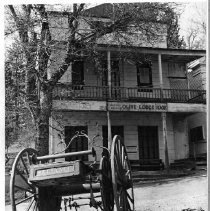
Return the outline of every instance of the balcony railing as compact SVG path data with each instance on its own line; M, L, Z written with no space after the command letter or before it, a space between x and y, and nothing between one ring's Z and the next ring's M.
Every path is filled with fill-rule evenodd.
M141 88L119 87L112 87L110 91L110 97L109 94L109 88L106 86L75 86L63 84L58 84L54 89L53 96L55 100L102 100L117 101L140 102L160 102L165 103L169 102L176 103L206 103L206 90L191 90L171 89L149 88Z

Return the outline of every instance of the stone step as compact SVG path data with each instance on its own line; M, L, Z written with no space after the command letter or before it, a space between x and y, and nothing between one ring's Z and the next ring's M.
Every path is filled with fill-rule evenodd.
M159 173L157 172L152 173L150 172L151 173L146 175L146 172L145 174L141 174L139 173L135 175L132 174L133 182L135 183L140 182L144 182L159 181L167 179L177 178L189 175L192 173L190 172L175 172L169 173L167 176L166 172Z

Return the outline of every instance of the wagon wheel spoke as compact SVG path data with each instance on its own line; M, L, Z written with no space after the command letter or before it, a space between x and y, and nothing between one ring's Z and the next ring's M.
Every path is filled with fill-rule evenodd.
M33 211L36 211L37 209L38 202L36 200L34 207L33 206Z
M122 171L118 161L115 159L114 163L116 168L115 167L115 172L118 177L120 178L122 175Z
M35 188L30 184L29 183L28 181L17 168L16 171L17 171L19 176L21 176L21 177L25 182L27 185L33 189Z
M134 203L134 199L132 198L131 197L126 190L126 195L128 199L129 199L131 203Z
M21 200L16 203L16 205L20 204L34 197L36 195L34 194L30 196Z
M22 156L21 158L20 158L23 164L23 165L25 168L27 174L29 177L29 172L24 160Z
M25 191L32 193L34 193L34 191L30 189L27 189L23 187L17 186L19 185L14 185L15 188Z
M35 198L33 198L27 208L27 211L29 211L31 207L35 200Z

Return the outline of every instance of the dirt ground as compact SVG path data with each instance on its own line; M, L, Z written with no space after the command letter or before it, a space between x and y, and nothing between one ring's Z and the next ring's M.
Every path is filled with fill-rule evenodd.
M145 184L139 183L135 184L134 190L135 198L135 210L138 211L181 211L185 210L192 211L190 210L204 211L208 211L207 203L208 201L207 179L206 172L201 173L196 175L173 179L168 179L161 182L149 183ZM91 211L95 210L87 207L83 207L77 211ZM11 211L11 206L7 204L5 211ZM17 211L25 211L22 208Z

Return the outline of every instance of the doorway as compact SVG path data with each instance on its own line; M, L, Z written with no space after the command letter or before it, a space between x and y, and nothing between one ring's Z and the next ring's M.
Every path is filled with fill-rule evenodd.
M159 159L159 152L158 133L158 126L139 126L138 129L138 133L139 151L139 160L154 160Z

